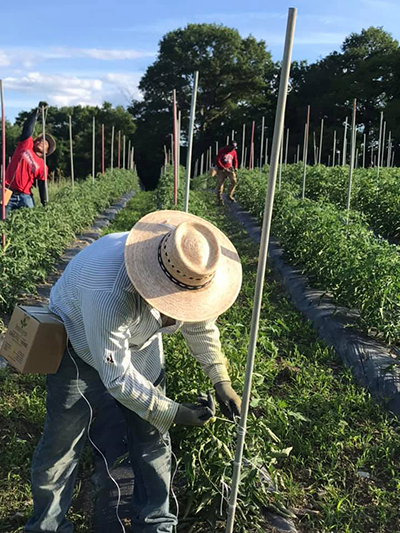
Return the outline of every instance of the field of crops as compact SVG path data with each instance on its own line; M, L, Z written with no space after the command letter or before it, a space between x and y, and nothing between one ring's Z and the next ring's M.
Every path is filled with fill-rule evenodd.
M400 450L400 436L397 423L360 387L354 384L351 373L342 366L334 352L321 342L312 328L292 306L282 286L268 271L266 276L243 473L235 531L242 533L272 531L268 524L268 512L293 518L299 533L387 533L400 530L398 457ZM232 463L236 440L236 428L231 422L218 420L202 429L173 427L172 436L179 467L173 485L180 502L180 533L223 532L227 508L227 490L231 482ZM29 468L31 454L37 441L44 416L44 381L36 376L20 376L7 369L0 372L1 391L0 416L3 424L7 421L6 437L0 445L2 469L10 464L8 477L0 483L0 531L19 532L30 511ZM244 283L238 302L218 320L224 351L229 361L233 385L238 391L242 390L259 247L251 241L241 227L227 216L225 209L217 204L214 193L204 190L201 178L199 188L191 192L190 211L210 220L230 237L239 251L244 266ZM283 240L286 231L294 243L299 242L293 228L304 228L306 218L311 225L314 216L316 226L309 225L311 236L320 227L311 256L321 255L315 247L336 225L335 240L342 234L356 247L359 231L368 232L362 217L353 212L350 228L357 230L357 237L349 237L342 228L344 214L335 207L310 200L302 205L290 191L283 190L277 196L275 229ZM199 392L208 390L210 385L197 364L189 355L183 337L179 334L163 338L167 361L168 395L178 401L193 400ZM146 212L160 208L174 208L170 171L155 192L139 192L105 232L127 230ZM93 526L85 494L90 486L91 461L89 449L81 466L80 484L76 491L71 516L79 532L89 533ZM242 172L238 198L244 202L248 190L248 207L262 205L262 178ZM367 232L366 243L377 238ZM180 209L183 195L180 189L178 196ZM327 223L323 223L322 213L327 213Z

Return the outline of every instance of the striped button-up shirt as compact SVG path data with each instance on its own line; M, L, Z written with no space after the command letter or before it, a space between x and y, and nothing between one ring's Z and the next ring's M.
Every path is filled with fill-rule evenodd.
M171 326L163 327L160 313L145 302L135 290L127 274L124 262L124 249L128 232L107 235L82 250L70 263L51 291L49 309L60 317L65 325L68 337L77 355L97 370L106 388L114 398L156 427L161 433L165 433L173 422L179 405L164 395L154 384L160 375L164 365L161 333L173 333L180 329L190 350L212 382L229 381L225 358L221 351L219 332L214 320L194 323L177 322Z

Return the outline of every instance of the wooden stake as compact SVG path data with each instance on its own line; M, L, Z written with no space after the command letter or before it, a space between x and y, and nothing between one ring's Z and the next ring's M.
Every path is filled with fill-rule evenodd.
M380 165L381 157L381 148L382 136L383 116L383 112L381 112L380 119L379 137L378 142L378 147L377 166L377 176L379 176Z
M249 170L253 170L254 168L254 143L255 125L255 121L253 121L252 124L251 145L250 143L250 153Z
M113 171L114 163L114 142L115 126L112 126L111 143L111 162L110 160L111 171Z
M313 131L313 139L314 157L314 165L316 165L318 160L317 150L316 143L316 138L315 131Z
M298 144L297 147L297 152L296 163L299 163L300 157L300 144Z
M353 102L352 130L351 152L349 174L348 190L347 201L347 213L346 224L350 223L349 222L349 217L351 198L352 184L352 180L354 165L355 154L356 140L356 99L354 99Z
M245 149L245 128L246 130L245 124L243 124L242 141L242 148L241 159L241 163L240 167L244 169L245 163L244 153Z
M103 176L105 172L105 141L104 128L104 124L102 124L101 127L101 170Z
M118 169L120 169L121 157L121 132L119 129L118 136L118 150L117 159Z
M281 190L282 171L283 161L284 141L284 129L283 129L281 145L280 149L279 166L278 185L278 190Z
M1 188L2 192L1 201L2 199L1 212L1 218L3 222L6 218L5 194L6 166L6 140L5 117L4 94L2 79L0 81L0 87L1 109L2 137L2 143L1 166L1 177L2 186ZM2 246L4 250L6 243L6 237L5 232L2 232Z
M178 191L178 171L179 173L178 164L178 153L177 130L177 108L176 95L176 91L174 88L173 93L173 142L174 150L173 148L174 158L174 205L177 205L178 199L177 201Z
M45 198L46 204L48 201L48 189L47 160L47 156L45 148L43 153L44 173L45 194ZM43 147L45 146L46 132L46 127L45 108L43 105L41 109L42 113L42 131ZM72 187L73 189L73 185L72 183Z
M268 165L268 145L269 139L267 138L266 137L265 153L265 165Z
M202 152L200 162L200 175L203 175L203 167L204 159L204 155Z
M302 198L304 201L305 197L306 175L307 164L308 146L309 127L310 121L310 107L308 104L307 111L307 118L305 126L304 136L303 155L303 173L302 194Z
M128 152L127 165L127 169L130 170L131 168L130 163L131 165L131 140L129 140L128 145Z
M364 132L363 139L363 168L365 168L366 158L366 135Z
M387 165L385 166L389 167L390 166L391 156L391 131L389 132L388 141L388 148L387 161Z
M74 171L73 152L73 147L72 128L72 122L71 115L69 115L69 128L70 146L70 150L71 170L71 178L72 190L74 190Z
M289 129L287 129L286 141L285 154L285 167L287 166L288 156L288 151L289 135Z
M384 121L383 130L382 140L381 147L381 158L380 165L383 169L384 165L385 145L386 129L386 121Z
M264 131L265 117L262 117L261 134L260 154L260 171L262 167L263 154L264 136Z
M126 135L123 135L123 169L126 169Z
M332 162L332 164L333 168L335 166L336 152L336 130L334 130L333 145Z
M95 179L95 116L93 116L93 122L92 141L92 183L94 183Z
M321 162L322 154L323 134L324 124L324 119L321 119L321 120L320 139L318 157L318 163L320 166Z
M226 527L225 533L233 533L238 494L241 475L241 469L251 391L252 380L261 309L264 282L268 251L272 214L280 146L282 142L283 129L292 51L293 39L297 10L290 7L286 34L284 55L282 66L275 123L271 163L265 204L255 291L255 295L250 332L250 336L245 377L240 420L237 435L237 444L233 466L233 473Z
M348 121L348 117L346 117L345 122L344 130L343 147L342 158L343 156L342 165L343 166L347 165L346 164L347 154L347 135Z

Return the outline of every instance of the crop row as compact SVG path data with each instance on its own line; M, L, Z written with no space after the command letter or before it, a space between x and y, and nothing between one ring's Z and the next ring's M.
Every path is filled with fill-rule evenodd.
M36 283L43 281L45 277L65 247L73 238L75 234L91 224L97 214L102 211L125 192L139 188L137 177L133 172L123 170L106 171L103 177L100 174L93 185L91 179L75 184L74 191L69 184L61 188L47 206L15 211L6 221L0 224L0 233L6 232L6 247L0 250L0 312L10 312L19 294L29 292L34 292Z
M283 184L281 191L277 191L274 208L273 221L273 233L278 239L291 263L303 267L307 273L312 285L332 294L339 305L359 309L362 327L370 331L375 330L389 342L400 343L400 256L397 246L389 244L385 239L377 237L370 231L359 213L352 210L349 223L346 225L346 212L327 202L314 202L308 199L302 200L293 196L293 190L290 184ZM243 207L261 222L264 208L266 188L265 174L244 172L240 174L237 196Z
M395 168L381 168L378 176L376 169L355 169L352 181L351 208L364 214L367 222L376 234L389 239L400 240L400 171ZM349 167L327 167L322 165L307 168L305 188L305 197L317 201L328 201L340 209L346 209L347 201L349 177ZM282 168L282 183L290 186L294 195L298 196L302 194L303 174L302 164L288 165Z

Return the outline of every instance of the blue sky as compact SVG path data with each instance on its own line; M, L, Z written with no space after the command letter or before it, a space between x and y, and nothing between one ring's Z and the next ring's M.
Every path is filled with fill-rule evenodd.
M7 119L13 120L18 111L32 108L42 99L53 105L100 105L105 100L126 106L132 96L139 97L138 83L146 68L155 60L159 41L165 33L190 23L217 22L238 29L242 36L253 35L258 39L264 39L275 60L281 60L288 7L298 7L298 15L293 54L294 59L306 59L311 62L339 48L344 38L351 33L373 25L382 27L400 40L400 0L334 0L327 2L312 0L299 0L295 3L284 0L215 2L206 0L200 2L148 0L140 1L69 0L36 2L21 0L13 2L3 2L1 11L2 29L0 40L0 77L4 83Z

